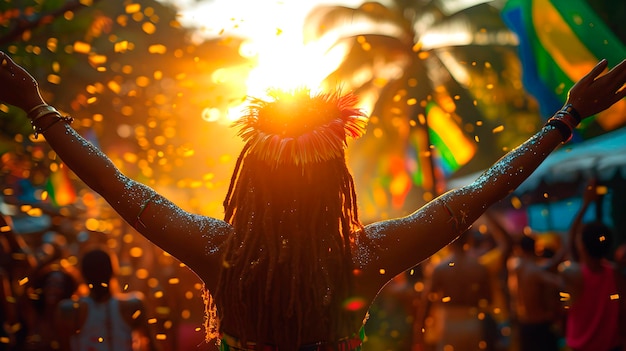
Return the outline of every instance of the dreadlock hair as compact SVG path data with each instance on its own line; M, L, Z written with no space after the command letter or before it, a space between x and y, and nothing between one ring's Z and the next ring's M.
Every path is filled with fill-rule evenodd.
M352 294L352 259L351 246L354 240L354 233L363 228L359 220L354 182L346 164L344 150L346 135L357 136L364 128L364 119L359 111L351 107L355 101L353 96L326 95L308 96L308 91L291 94L289 103L277 101L283 96L275 96L273 103L257 100L241 124L243 128L240 134L247 142L238 159L225 202L225 220L233 225L234 233L227 242L217 289L214 295L220 324L241 335L235 335L240 341L275 346L280 350L296 350L305 339L305 320L324 321L315 326L316 331L323 330L327 339L318 341L332 342L351 334L355 318L341 307ZM285 122L283 113L298 117L299 121ZM319 116L322 120L311 122L312 116ZM280 131L272 129L280 123Z

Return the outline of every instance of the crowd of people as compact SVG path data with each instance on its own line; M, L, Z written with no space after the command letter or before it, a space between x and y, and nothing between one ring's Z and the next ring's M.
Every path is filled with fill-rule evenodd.
M626 290L626 260L618 254L626 243L618 243L608 227L598 222L582 223L583 215L598 198L594 181L586 187L581 207L573 221L569 232L560 234L549 250L540 247L541 233L513 232L507 228L505 214L488 212L455 241L425 262L395 279L383 291L372 307L372 314L366 326L366 347L389 350L520 350L587 350L606 343L602 349L618 351L621 340L611 340L611 328L622 328L613 337L625 334L624 307L615 296ZM145 240L142 245L145 250L154 250L135 260L117 256L121 248L109 247L106 235L99 233L61 233L66 226L41 227L34 233L17 233L13 230L15 217L4 214L0 217L0 240L3 258L1 267L3 327L0 346L2 350L100 350L110 339L115 350L161 351L214 350L218 346L204 341L200 280L188 269L171 258L159 264L168 256ZM161 298L154 299L154 289L131 274L147 266L153 279L159 275L163 286L174 277L176 284L163 288ZM166 304L169 313L158 312ZM577 342L590 343L569 348ZM583 271L588 277L580 280Z
M389 283L445 250L450 254L424 275L423 288L409 316L416 325L411 346L441 350L482 350L499 348L502 320L509 319L515 347L537 347L525 344L528 339L541 337L545 346L558 345L561 337L573 351L624 349L622 302L623 271L605 260L613 245L608 227L575 219L564 252L541 264L536 255L513 257L513 248L494 254L499 245L491 246L473 231L471 226L526 179L554 149L569 140L578 124L626 97L626 60L607 71L608 61L602 60L570 89L566 104L534 135L495 163L471 184L447 192L407 216L365 224L360 221L354 182L344 156L348 138L359 138L365 130L366 115L355 107L357 96L338 92L313 94L305 89L288 92L272 91L268 100L253 99L245 115L236 124L246 145L238 158L224 203L223 220L187 212L146 185L125 176L104 153L71 128L72 117L63 115L43 100L36 79L4 53L0 51L0 101L23 110L32 123L36 138L41 135L69 169L102 198L137 232L194 272L202 282L205 341L201 346L219 346L219 350L360 350L367 339L368 312ZM37 347L104 350L109 349L158 349L165 333L155 332L146 298L159 294L129 285L136 293L114 287L115 265L110 252L86 250L70 258L44 252L41 256L61 263L50 266L42 259L31 261L15 235L6 241L6 252L2 312L6 316L4 346L16 341ZM51 287L61 287L55 275L45 276L36 288L35 276L46 267L69 269L81 265L76 273L84 289L60 289L46 297ZM55 310L64 320L46 319L54 331L45 332L36 314L29 323L21 322L27 308L22 303L44 314ZM568 302L565 324L554 323L561 313L550 310L560 297ZM423 337L429 317L440 326L427 343ZM488 220L487 229L497 233L504 227ZM493 242L507 241L508 233L493 235ZM178 314L177 305L164 305ZM9 223L2 232L11 233ZM519 248L528 248L522 239ZM494 308L495 301L506 302ZM505 309L509 318L499 315Z

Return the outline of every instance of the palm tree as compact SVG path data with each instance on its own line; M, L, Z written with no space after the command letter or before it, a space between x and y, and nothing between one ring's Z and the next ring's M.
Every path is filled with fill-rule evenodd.
M445 190L445 179L454 175L468 174L484 168L509 148L527 137L539 124L535 106L522 89L520 67L516 51L517 40L499 17L500 1L471 0L463 1L442 1L432 0L410 1L395 0L386 6L373 2L364 3L357 8L338 6L319 6L310 13L305 24L305 40L326 45L327 50L343 50L345 54L342 63L326 77L326 83L331 86L340 83L343 88L355 91L361 97L372 114L368 128L373 137L361 139L351 148L351 152L375 157L361 157L352 166L360 183L375 189L363 201L364 215L402 215ZM375 213L386 203L388 213Z

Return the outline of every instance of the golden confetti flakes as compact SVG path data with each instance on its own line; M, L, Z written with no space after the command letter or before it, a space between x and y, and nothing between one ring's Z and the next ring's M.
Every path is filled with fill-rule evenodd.
M107 57L103 55L91 54L93 55L89 55L88 60L91 66L93 67L97 67L103 65L107 62Z
M57 85L61 83L61 77L58 75L54 74L50 74L49 76L48 74L47 81L50 83Z
M88 43L83 42L79 41L76 41L73 46L73 51L76 53L88 54L91 50L91 45Z
M451 301L451 297L449 296L445 296L447 297L444 297L440 300L445 303L446 303Z
M499 133L503 131L504 131L504 126L502 125L500 125L492 129L492 133L494 134Z
M127 51L128 49L129 51L129 46L130 46L128 41L124 40L125 41L121 41L114 44L114 51L117 53L122 53Z
M138 279L144 279L148 278L149 274L149 273L145 268L141 268L136 270L135 275Z
M145 33L150 35L155 33L157 28L156 27L153 23L149 22L144 22L142 25L142 29Z
M38 208L33 208L26 212L29 216L34 217L39 217L43 215L43 213L42 209Z
M107 87L112 91L117 94L119 94L121 91L121 86L115 81L110 81L107 83Z
M131 257L138 258L143 256L143 249L137 245L129 250L129 254Z
M613 300L618 300L619 298L619 294L612 294L611 296L610 294L610 299Z
M560 300L563 301L569 301L571 296L570 295L570 294L565 292L561 292L559 293L560 297Z
M522 203L520 199L518 197L514 196L511 199L511 205L516 209L521 209L522 207Z
M167 47L161 44L153 44L155 45L151 45L148 49L149 53L154 54L165 54L167 51Z
M148 77L144 76L140 76L136 78L135 83L138 86L144 88L150 85L150 80Z
M179 21L175 20L171 20L170 23L170 27L174 28L178 28L182 27L182 25Z
M50 51L55 53L58 45L58 39L56 38L49 38L46 43L46 48Z
M121 15L116 18L116 22L119 23L117 24L123 27L126 27L128 20L128 16L124 15Z
M126 5L125 10L126 13L129 14L137 13L137 12L141 11L141 4L135 3L130 3Z

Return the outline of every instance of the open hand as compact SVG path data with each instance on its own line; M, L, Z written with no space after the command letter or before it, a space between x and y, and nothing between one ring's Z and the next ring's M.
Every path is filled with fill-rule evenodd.
M601 112L626 96L626 90L624 85L626 84L626 60L624 60L605 74L601 75L606 69L609 63L603 59L588 73L575 84L570 90L568 96L567 103L571 104L583 119Z
M45 103L40 95L37 81L23 68L15 63L8 55L0 50L0 102L16 106L27 112L35 106Z

